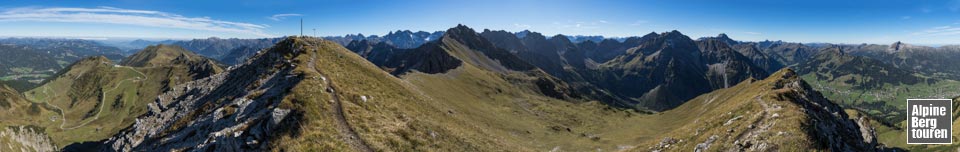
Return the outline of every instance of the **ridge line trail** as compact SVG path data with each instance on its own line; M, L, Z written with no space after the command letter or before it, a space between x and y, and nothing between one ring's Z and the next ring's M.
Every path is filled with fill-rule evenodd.
M761 106L762 110L755 115L759 115L759 118L750 124L754 126L751 128L749 128L745 131L737 135L735 139L739 141L745 140L744 138L758 135L762 131L768 130L773 125L776 123L774 118L766 116L771 113L776 114L775 112L779 111L779 107L773 107L763 100L762 97L770 91L765 89L763 93L754 97L755 101Z
M312 52L310 60L308 65L310 69L317 73L321 76L326 86L325 90L331 94L333 101L333 111L334 111L337 129L340 133L344 143L346 143L356 150L366 152L370 152L374 151L366 144L355 130L351 126L347 120L343 109L342 102L339 98L333 83L326 77L321 73L319 69L315 68L316 52ZM315 51L320 51L318 46L314 46L309 44L307 46L316 47ZM306 51L305 49L300 51Z

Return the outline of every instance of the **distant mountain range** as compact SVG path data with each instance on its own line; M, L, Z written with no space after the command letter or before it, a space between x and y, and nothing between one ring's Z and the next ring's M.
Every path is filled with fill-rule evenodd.
M24 91L15 90L10 83L0 84L0 139L0 151L24 149L131 151L478 151L497 149L520 151L593 151L597 150L670 151L762 151L804 149L826 151L880 151L904 148L915 150L936 150L940 146L923 147L903 145L904 98L952 98L960 96L959 66L960 46L923 47L898 42L890 45L807 44L778 41L742 42L723 34L693 39L676 30L622 38L587 36L546 35L532 31L475 30L462 24L443 31L431 32L400 30L381 36L352 35L320 38L298 36L257 39L226 39L214 38L177 41L129 41L128 47L144 46L134 53L86 40L9 39L0 41L0 53L12 54L0 61L0 69L19 77L30 76L40 69L50 76ZM28 142L5 143L25 136L37 137Z
M443 31L429 32L422 31L414 32L407 30L399 30L394 32L392 31L385 35L381 37L376 35L365 36L362 34L339 36L334 36L322 37L324 38L338 43L341 45L345 46L352 41L361 41L365 40L370 42L375 43L383 42L398 48L415 48L427 42L432 41L438 40L444 33Z
M661 34L652 33L640 38L627 38L624 43L614 40L606 40L597 44L592 41L585 41L578 44L570 41L569 37L561 35L548 38L539 33L527 31L520 35L503 31L494 31L486 30L478 34L482 37L473 38L472 30L464 26L457 26L453 31L472 31L454 34L446 33L441 41L426 44L413 50L394 48L388 44L359 41L351 42L347 47L397 75L412 70L429 73L442 73L462 65L462 61L473 61L472 65L480 65L494 71L523 71L532 68L542 69L549 76L561 79L564 86L569 86L574 90L564 92L581 92L585 96L600 100L611 105L644 109L663 110L672 108L691 98L714 89L724 88L748 78L763 78L769 74L766 70L754 65L752 60L737 53L724 42L718 41L701 41L700 44L675 31ZM457 54L468 54L439 51L465 47L483 52L487 57L451 57ZM459 44L438 45L454 41L445 38L461 37L468 40L458 40ZM485 58L491 59L496 62L477 62ZM402 56L397 58L383 56Z
M768 74L787 67L795 68L804 79L815 83L815 89L826 92L830 98L845 106L868 111L882 121L902 120L900 99L937 96L944 97L960 96L960 92L950 90L956 83L952 66L944 66L957 60L946 59L960 54L960 48L952 46L932 47L914 46L897 42L891 45L855 45L816 43L808 44L777 41L746 42L734 40L725 34L693 40L672 32L659 34L651 33L641 37L630 37L622 40L604 39L597 43L592 40L576 43L570 40L570 36L561 35L550 37L531 31L512 32L484 30L480 35L498 47L504 49L553 76L562 80L575 92L588 99L603 101L609 105L661 111L680 105L686 100L709 91L727 87L750 78L763 78ZM360 40L349 43L347 47L381 67L394 56L405 54L410 50L398 48L386 43L375 43ZM457 68L457 63L447 64L424 64L431 68L413 69L429 73L445 73L444 69ZM425 60L440 59L431 55L415 55ZM409 65L410 62L393 60L394 64ZM405 70L385 65L385 70ZM679 53L687 50L699 50L686 53ZM439 60L428 63L444 63Z
M458 26L447 31L439 40L398 54L404 65L381 64L402 70L391 75L357 55L331 41L308 38L291 37L256 55L248 62L226 72L179 86L159 96L148 113L139 117L140 121L104 142L101 150L114 151L197 149L220 151L277 149L284 150L302 150L369 151L380 150L506 149L523 150L552 149L582 150L611 149L650 151L688 149L711 150L721 149L734 150L812 149L860 151L874 151L879 146L871 132L864 132L852 116L846 115L840 107L821 96L789 69L782 70L763 80L749 79L713 93L704 94L673 111L655 115L635 116L624 115L627 111L601 110L581 102L561 102L554 97L543 98L544 93L526 81L550 77L534 66L500 59L518 58L483 39L479 34L464 26ZM663 41L679 38L677 33L662 33ZM397 128L381 130L385 124L401 123ZM429 57L409 58L408 52ZM444 66L458 60L458 66ZM615 126L628 129L601 129ZM540 142L557 144L539 145ZM618 137L622 133L631 137ZM434 146L422 146L424 142ZM539 85L544 81L533 81Z
M89 40L69 39L22 38L8 38L0 40L0 59L0 82L8 84L13 88L21 91L25 91L37 86L49 77L52 76L70 64L83 58L93 56L102 56L115 61L123 58L123 53L120 49Z
M201 55L216 59L222 60L225 57L235 51L245 52L249 52L250 49L260 50L271 46L280 40L280 38L247 39L235 39L237 38L225 39L218 38L212 37L214 38L200 39L196 39L188 41L178 41L171 44L173 45L177 45ZM237 55L232 55L228 58L234 58L229 61L235 61L232 63L225 63L229 65L237 64L240 61L236 61ZM242 55L238 55L244 58L253 54L246 54Z
M512 32L484 30L480 35L498 47L504 49L553 76L561 79L586 96L617 96L602 100L612 104L631 107L639 104L641 108L659 110L668 109L681 103L666 104L651 101L685 100L702 93L719 88L723 88L750 77L763 78L767 74L785 67L822 61L811 61L819 53L831 46L846 47L851 52L885 58L896 58L886 55L887 49L872 49L864 46L821 44L809 45L778 41L747 42L734 40L724 34L713 37L706 37L695 40L678 37L664 38L663 34L651 33L641 37L631 37L619 39L599 39L603 37L569 36L559 35L548 38L539 33L530 31ZM353 50L378 65L383 65L393 56L407 54L409 50L386 43L362 39L346 43L347 48ZM697 61L697 63L676 64L664 61L660 66L668 66L679 74L703 73L697 76L649 82L623 83L630 80L657 78L651 75L643 75L632 78L624 78L635 73L647 70L658 71L651 59L671 60L663 57L683 57L673 60L686 62ZM680 47L678 51L689 50L700 50L692 53L693 57L671 55L663 56L659 53L676 54L677 51L655 51L664 46L668 49ZM682 80L689 82L700 78L703 82L695 82L691 85L674 85L661 83L674 83ZM655 95L658 90L672 88L669 86L684 86L663 95ZM442 66L430 66L420 71L444 72ZM670 75L663 78L676 78L682 75ZM616 85L622 85L639 88L621 88ZM682 67L678 65L705 65L701 66ZM686 96L675 92L692 92ZM800 72L805 74L811 71L801 69ZM950 49L949 45L938 49ZM865 64L860 62L853 62L848 64ZM406 70L386 67L390 70ZM629 90L618 94L617 90ZM664 42L655 42L659 38ZM422 58L426 55L414 55ZM576 38L579 42L570 40ZM650 73L665 73L662 71ZM453 63L450 68L457 66ZM932 70L942 72L950 71ZM949 74L940 73L945 76Z

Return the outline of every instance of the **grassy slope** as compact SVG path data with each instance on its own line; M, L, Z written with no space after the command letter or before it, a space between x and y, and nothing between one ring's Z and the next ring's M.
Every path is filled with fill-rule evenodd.
M537 95L534 91L517 86L502 78L500 74L480 69L469 64L443 74L427 74L415 72L398 79L379 69L355 54L329 41L322 41L322 48L298 56L295 60L300 63L297 71L305 74L306 79L292 89L292 93L285 100L287 106L306 111L300 136L286 136L278 140L276 147L286 150L299 151L310 149L342 150L351 148L335 135L333 115L327 110L332 106L330 94L323 90L323 78L330 79L337 90L339 98L343 101L347 119L367 144L374 149L393 150L424 150L433 151L510 149L517 151L541 151L555 149L582 151L600 149L612 150L650 140L656 135L669 130L672 125L684 124L672 117L662 117L609 109L595 102L582 103L578 104ZM324 77L304 66L311 56L316 56L316 66ZM316 43L311 40L300 39L297 43ZM361 96L365 96L369 99L364 103ZM659 124L655 125L639 125L635 124Z
M775 79L753 82L701 96L673 110L649 115L606 108L597 102L568 102L542 96L531 90L506 80L502 74L468 64L441 74L409 73L397 79L354 54L330 41L322 41L322 47L296 57L297 70L307 78L291 90L292 94L280 105L306 111L300 134L283 136L274 145L278 150L305 151L320 149L340 151L352 149L336 133L333 113L324 110L332 108L332 96L322 88L324 79L330 79L338 93L334 94L343 101L347 119L367 144L375 150L410 151L478 151L492 150L533 151L562 150L568 151L623 150L633 148L643 150L667 137L687 140L678 146L690 149L710 136L704 135L741 134L750 123L761 119L757 112L763 106L754 100L757 96L772 105L781 106L776 121L776 125L762 135L769 137L768 141L778 144L781 148L794 149L817 148L810 146L815 142L801 128L810 120L797 105L779 99L776 92L788 90L772 90ZM733 137L723 136L717 141L719 149L732 148ZM316 57L316 66L320 73L309 70L308 62L312 56ZM730 125L721 124L735 116L744 116ZM301 39L297 43L317 43L313 39ZM791 136L773 135L781 131ZM369 100L363 101L361 96L366 96ZM733 128L731 134L725 131Z
M777 144L780 149L811 149L814 144L814 140L803 135L807 133L802 129L809 118L805 116L802 108L791 102L777 99L777 93L789 90L772 90L774 84L783 74L783 70L773 74L767 79L754 82L746 81L730 88L717 90L697 97L674 109L664 112L658 116L676 119L675 123L679 123L679 129L664 133L657 138L660 139L669 137L680 141L673 150L691 149L716 134L717 138L709 149L713 150L734 148L735 135L744 134L752 122L767 122L775 124L761 136L767 136L766 142ZM761 101L774 107L782 105L781 109L774 110L774 114L780 117L773 117L771 113L762 113L763 106ZM658 144L659 140L647 142L643 144L649 146ZM775 118L775 120L762 120L763 116ZM643 150L648 147L638 147ZM732 123L727 124L727 120Z
M803 135L798 130L806 119L796 106L776 99L771 91L772 79L738 85L698 97L675 109L652 115L609 109L595 102L575 103L544 97L529 89L506 80L503 74L484 70L469 64L442 74L411 73L399 78L394 77L333 42L299 38L296 43L307 46L305 53L292 58L298 66L294 73L302 73L305 79L290 90L291 94L285 97L280 107L304 112L298 134L283 135L271 142L277 150L296 151L324 150L341 151L352 149L337 133L332 101L335 95L342 101L347 120L370 148L381 150L408 151L471 151L494 150L529 151L564 150L575 151L612 150L634 148L642 150L666 137L687 140L676 145L688 150L711 135L743 133L749 122L761 120L755 112L762 106L759 102L753 102L758 95L766 102L784 107L778 113L781 117L772 130L783 131L790 135ZM70 135L101 135L90 130L103 121L95 121L81 128L65 131L57 131L59 122L41 121L40 126L46 127L48 133L58 138L58 144L94 139L99 137L75 137ZM771 136L770 142L783 143L782 147L806 148L812 141L804 136ZM152 79L165 72L151 72L150 68L138 68ZM47 120L58 113L47 112L30 120ZM58 96L48 97L40 89L40 96L30 96L35 100L54 99ZM106 81L99 87L116 86L126 87L119 82ZM325 91L325 85L332 85L337 91L336 95ZM732 143L731 137L722 137L716 143ZM728 125L722 124L735 116L744 116ZM111 66L104 71L120 70ZM51 82L52 88L67 88L55 86L56 82ZM324 79L329 79L331 84L325 84ZM161 85L156 83L143 85ZM111 97L109 90L106 97ZM118 81L124 79L108 79Z
M74 66L63 75L39 87L24 93L27 99L38 104L48 105L48 109L55 111L63 110L64 114L56 113L49 113L31 118L35 120L44 120L27 124L45 127L57 145L64 146L76 142L101 140L106 138L133 122L133 118L144 112L145 106L142 101L146 101L146 97L138 97L137 92L139 87L148 84L143 81L150 76L139 73L137 69L129 67L114 67L112 63L107 60L84 60ZM85 96L71 95L72 94L85 94ZM82 81L86 84L76 84Z
M188 65L170 63L177 56L181 56L185 50L171 50L167 47L160 47L159 53L144 53L141 58L129 59L125 61L136 61L145 67L117 66L108 59L101 57L88 58L77 62L57 77L41 86L23 93L28 100L51 112L46 112L35 115L30 115L19 120L9 120L14 117L0 118L4 122L20 125L33 125L45 128L48 135L53 139L55 144L61 147L74 143L89 141L99 141L110 137L119 131L135 122L136 117L146 112L146 103L154 100L163 89L192 80L194 74L190 72ZM207 62L213 63L190 53L185 56L192 56L190 61ZM223 71L218 67L214 66L214 72ZM59 109L66 113L61 114Z
M35 126L14 126L14 124L26 122L32 122L43 121L39 120L29 119L41 115L54 113L36 106L37 104L29 102L13 89L4 85L0 84L0 114L4 119L0 123L0 151L37 151L37 149L21 143L23 141L18 141L11 133L22 131L19 127L36 128ZM41 132L43 131L37 130L35 130Z

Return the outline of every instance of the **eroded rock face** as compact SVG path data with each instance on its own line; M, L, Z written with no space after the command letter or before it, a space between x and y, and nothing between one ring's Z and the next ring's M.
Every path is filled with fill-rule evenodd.
M861 127L870 127L868 126L862 126L850 119L840 106L824 98L820 93L815 91L805 82L799 79L796 73L791 70L787 70L780 80L775 85L775 89L788 89L789 91L778 95L783 99L791 101L805 109L811 129L808 133L813 139L817 139L816 143L820 146L833 151L873 151L876 147L875 139L870 136L863 135L871 133L863 133Z
M798 77L795 72L789 69L784 69L763 80L752 80L738 84L734 87L717 91L698 97L692 103L704 107L681 107L684 112L704 110L692 124L672 133L667 134L660 143L647 143L646 149L636 149L643 151L769 151L804 149L811 149L815 151L877 151L879 147L869 126L863 126L864 121L858 122L846 114L840 106L826 99Z
M302 80L302 76L292 73L295 66L289 59L297 56L303 47L294 45L292 38L279 43L273 48L256 56L242 65L226 72L178 86L158 96L157 100L149 104L148 113L138 118L134 125L106 141L103 151L257 151L267 148L268 139L275 135L280 126L292 112L288 109L278 108L278 104L291 88Z
M41 131L33 128L29 128L22 126L17 127L5 128L0 132L0 140L9 140L13 142L4 144L0 146L8 146L0 149L5 149L9 148L15 150L26 151L49 152L54 151L58 151L57 147L53 145L49 137Z

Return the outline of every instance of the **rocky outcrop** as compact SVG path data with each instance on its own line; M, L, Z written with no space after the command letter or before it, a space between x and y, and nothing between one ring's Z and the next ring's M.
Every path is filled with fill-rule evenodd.
M707 65L701 58L701 52L695 41L677 31L673 31L660 34L653 38L641 42L639 46L629 49L626 54L613 59L602 65L596 72L584 73L590 82L623 98L634 100L630 104L638 107L660 111L675 107L696 96L711 91L711 86L705 75L708 69Z
M712 89L727 88L749 78L764 78L768 76L768 72L764 69L758 66L749 58L731 48L729 44L730 42L726 42L722 39L705 39L696 42L702 53L703 62L708 65L709 70L706 71L706 76L711 85ZM726 35L720 35L724 37Z
M289 115L296 115L288 109L278 108L279 99L286 95L290 88L303 79L290 71L297 65L291 62L290 58L297 56L304 46L294 45L294 39L286 39L269 50L259 54L244 64L227 72L180 85L158 96L157 100L149 104L148 112L137 119L136 123L105 142L105 151L229 151L262 150L266 148L268 139L279 132L280 127L284 125Z
M882 147L877 144L873 131L861 121L851 119L840 106L824 98L820 93L815 91L792 70L784 69L773 74L766 79L760 80L750 79L730 88L717 90L700 96L679 107L679 111L671 111L694 115L695 121L659 138L663 140L658 143L651 141L640 147L648 151L769 151L792 150L825 151L875 151Z
M16 127L9 127L0 132L0 141L8 141L11 143L5 143L4 147L0 148L0 150L10 148L10 150L30 151L43 152L47 152L58 151L57 147L53 145L49 137L41 130L34 128L22 126Z
M780 74L772 89L779 90L777 96L779 100L791 101L801 107L805 113L807 118L805 124L808 124L808 136L813 139L819 148L829 149L833 151L871 151L875 149L876 144L872 136L863 135L868 133L861 132L861 125L849 118L849 117L840 106L823 97L820 93L816 91L805 82L798 77L797 73L787 68Z

